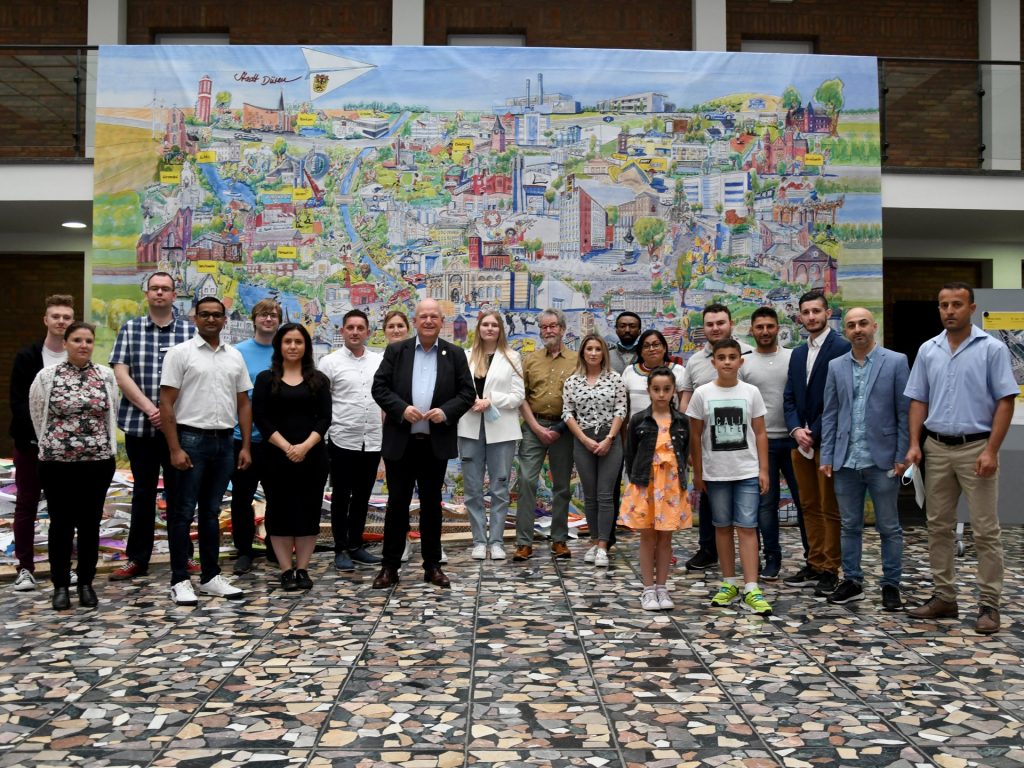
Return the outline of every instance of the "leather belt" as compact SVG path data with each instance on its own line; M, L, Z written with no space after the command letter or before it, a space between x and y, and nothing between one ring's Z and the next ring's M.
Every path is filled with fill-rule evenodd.
M191 433L211 436L222 437L233 435L234 429L232 428L218 429L204 429L182 424L177 424L178 430Z
M941 443L951 446L961 445L989 438L991 432L982 432L980 433L958 435L949 435L933 434L934 439Z

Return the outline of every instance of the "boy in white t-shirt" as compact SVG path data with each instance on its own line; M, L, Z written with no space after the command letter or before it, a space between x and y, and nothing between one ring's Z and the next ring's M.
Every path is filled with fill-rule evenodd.
M743 359L738 341L730 338L715 342L711 359L717 373L717 379L696 389L686 410L691 429L690 438L695 490L706 492L710 501L718 554L724 580L710 602L713 607L727 607L740 596L740 590L735 568L735 542L738 537L744 586L743 601L747 608L758 615L767 616L773 612L757 584L758 564L758 548L759 496L768 490L768 443L764 420L766 408L759 389L737 378Z

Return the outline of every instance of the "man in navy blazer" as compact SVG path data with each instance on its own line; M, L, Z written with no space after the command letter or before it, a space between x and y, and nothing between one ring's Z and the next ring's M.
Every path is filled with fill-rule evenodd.
M376 372L371 390L372 396L384 413L382 448L389 494L385 523L382 568L372 585L374 589L387 589L398 583L398 573L409 527L409 509L414 487L418 487L420 504L419 517L425 582L445 588L450 586L449 578L440 570L441 548L441 492L448 461L457 455L457 425L460 418L475 402L476 393L464 350L438 337L444 320L438 302L424 299L417 306L413 321L416 335L412 338L389 345Z
M827 596L837 587L840 562L840 519L831 478L818 471L821 441L821 416L824 404L824 393L829 363L850 350L850 343L830 330L828 323L832 313L826 298L821 291L811 291L800 297L799 306L801 321L809 336L808 342L796 348L791 355L783 405L787 428L799 447L792 451L793 467L800 493L808 549L807 564L794 575L783 580L788 586L813 587L817 596Z
M909 443L908 419L910 400L904 393L909 376L909 366L905 355L876 345L877 322L866 308L849 309L844 320L844 331L852 346L851 352L835 359L829 364L822 417L821 472L826 476L832 476L841 519L841 548L844 579L827 599L829 603L842 604L863 598L863 572L861 564L865 492L870 493L875 511L876 527L881 539L882 573L881 583L883 609L890 611L901 610L902 604L899 588L902 570L903 539L897 507L899 484Z

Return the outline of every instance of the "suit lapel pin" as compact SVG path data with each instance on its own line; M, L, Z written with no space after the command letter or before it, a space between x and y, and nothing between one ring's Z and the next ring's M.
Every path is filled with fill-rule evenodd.
M446 356L446 350L442 350L441 354L442 356Z

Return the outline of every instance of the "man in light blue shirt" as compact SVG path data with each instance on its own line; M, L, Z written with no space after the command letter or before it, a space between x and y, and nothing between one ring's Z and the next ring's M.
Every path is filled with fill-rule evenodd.
M945 331L921 345L905 392L912 400L909 416L910 446L905 460L918 465L922 457L922 426L931 433L924 445L928 461L925 482L930 561L935 593L925 604L907 612L911 617L923 619L958 618L955 576L954 550L957 503L961 492L966 495L978 564L979 610L974 629L981 634L992 634L1000 630L999 608L1004 574L1000 526L997 513L998 452L1009 427L1019 387L1014 379L1007 347L970 322L976 308L972 287L963 283L948 283L939 291L939 310Z
M420 412L425 414L431 410L433 394L437 376L437 367L438 345L433 342L427 349L418 335L415 340L414 362L412 380L412 403ZM412 424L410 431L413 434L430 434L430 420L425 418Z
M861 566L865 497L870 492L875 512L877 530L881 539L882 568L881 595L883 608L889 612L902 609L900 585L902 573L903 538L898 511L899 476L903 472L908 443L908 420L909 400L904 393L909 373L906 356L876 345L877 322L866 308L849 309L844 319L844 332L851 344L851 351L829 362L821 422L822 438L820 461L822 474L833 477L841 524L840 543L844 579L827 598L829 603L842 604L863 598L864 573Z

